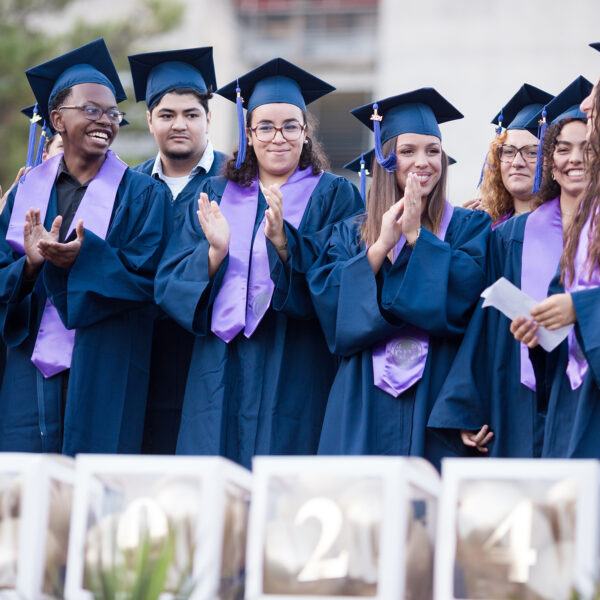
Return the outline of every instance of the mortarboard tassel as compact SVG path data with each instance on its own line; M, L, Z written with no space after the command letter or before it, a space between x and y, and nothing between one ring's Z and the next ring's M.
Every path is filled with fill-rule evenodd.
M46 139L47 126L44 120L38 144L37 152L33 166L35 167L42 163L42 159L43 153L45 145Z
M32 167L34 163L34 157L36 136L37 122L42 119L38 113L38 106L36 102L33 109L32 117L30 120L29 138L26 162L26 167Z
M239 81L236 88L236 102L239 136L239 142L238 151L235 168L239 169L244 161L247 141L243 109L243 100L241 96L241 91L239 87Z
M378 103L373 103L373 112L371 119L374 123L375 152L377 161L387 172L394 172L397 168L397 159L395 153L391 152L387 158L383 157L381 141L380 122L382 121L382 117L378 113Z
M360 194L366 206L366 167L364 158L364 154L361 154L360 167L359 178L360 176Z
M489 151L488 151L484 160L481 171L480 176L478 183L476 187L479 189L483 181L486 164L492 171L493 169L492 165L488 162L489 155ZM501 110L498 119L498 125L495 130L496 136L500 135L502 132L503 114L503 110Z
M547 127L546 116L547 118L546 106L544 106L542 113L542 118L540 122L539 135L539 143L537 155L534 182L532 192L534 195L538 192L541 186L543 167L543 140Z

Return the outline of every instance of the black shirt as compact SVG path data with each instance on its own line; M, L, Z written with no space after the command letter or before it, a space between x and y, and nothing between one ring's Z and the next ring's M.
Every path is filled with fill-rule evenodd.
M62 216L63 220L59 235L59 241L63 243L77 210L91 180L82 184L73 176L68 171L63 158L60 164L57 175L56 182L57 206L58 214Z

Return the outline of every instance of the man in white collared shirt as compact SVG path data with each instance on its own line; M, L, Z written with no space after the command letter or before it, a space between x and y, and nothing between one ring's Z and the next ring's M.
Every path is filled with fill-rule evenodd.
M195 203L199 195L199 189L206 178L219 174L228 156L214 149L208 137L211 119L208 102L216 85L211 48L191 48L193 49L137 54L129 57L136 99L146 101L148 126L158 145L158 154L134 168L163 182L170 191L173 210L173 224L176 231L181 228L191 203ZM157 454L174 454L181 415L181 409L193 343L193 336L163 314L154 324L150 380L145 422L143 452Z

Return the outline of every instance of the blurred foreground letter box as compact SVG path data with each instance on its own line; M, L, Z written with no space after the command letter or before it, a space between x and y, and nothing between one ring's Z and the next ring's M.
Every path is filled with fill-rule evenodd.
M335 597L339 600L366 598L381 600L427 600L432 595L435 522L440 482L438 472L422 458L378 457L320 457L255 457L253 464L253 495L249 528L246 600L315 600Z

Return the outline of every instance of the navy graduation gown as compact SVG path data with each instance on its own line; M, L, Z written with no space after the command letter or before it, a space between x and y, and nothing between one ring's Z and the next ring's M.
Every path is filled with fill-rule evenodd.
M404 247L393 265L387 259L376 277L367 259L365 244L360 240L359 221L349 219L337 225L327 246L308 276L313 301L331 351L342 358L329 397L319 448L320 454L379 454L424 456L439 467L441 457L455 452L426 431L427 418L456 353L472 310L485 282L484 265L491 220L486 213L455 208L443 242L424 227L414 248ZM396 398L375 386L373 378L372 346L401 331L404 322L418 326L430 333L428 354L422 379Z
M539 457L542 450L545 407L537 404L536 393L520 382L520 345L510 332L510 320L494 308L481 308L484 300L480 299L466 332L465 336L429 419L429 427L447 440L456 440L460 429L477 431L486 423L495 434L488 446L490 457ZM491 233L487 264L487 285L492 285L499 277L504 277L520 288L524 231L529 213L513 218L500 225ZM465 450L470 453L481 455L477 451Z
M32 292L21 286L26 256L19 257L4 240L15 195L13 190L0 220L0 332L8 348L6 368L0 389L0 451L62 452L72 455L81 452L140 452L149 372L152 324L157 311L153 303L153 279L171 227L168 197L162 187L146 176L127 169L119 186L106 239L102 240L87 229L80 252L72 268L64 270L46 262L37 277ZM63 420L62 396L67 376L63 373L45 379L30 360L47 296L51 299L66 327L76 331ZM47 230L57 214L56 191L53 187L45 222Z
M150 379L144 431L143 452L154 454L175 454L184 393L194 340L194 336L160 311L162 315L154 322ZM229 157L223 153L215 151L213 163L209 172L196 173L174 200L167 184L161 181L171 199L174 230L180 230L183 226L188 206L197 200L201 184L208 178L219 174ZM133 169L151 176L155 162L155 156Z
M539 403L547 405L547 413L542 456L550 458L600 458L600 287L571 293L577 318L575 330L580 347L588 362L589 367L581 386L577 390L572 390L566 372L568 360L568 337L552 352L547 354L540 346L530 351L530 356L534 365ZM563 293L565 288L559 283L560 272L558 272L550 287L549 294Z
M304 274L315 259L319 244L329 236L331 224L363 209L363 204L357 189L344 178L324 173L312 194L298 229L284 222L288 243L288 260L283 264L272 245L267 241L271 275L275 287L270 308L249 340L240 332L228 345L211 332L212 306L227 267L227 258L211 281L208 276L208 245L198 221L196 202L190 203L184 229L174 232L157 274L156 297L159 305L182 326L198 336L195 341L184 400L177 452L184 454L223 455L249 468L254 454L312 454L316 452L328 392L335 373L336 359L329 353L313 309ZM208 179L202 187L210 199L220 202L226 185L224 177ZM267 208L264 196L260 193L254 229L254 236Z

